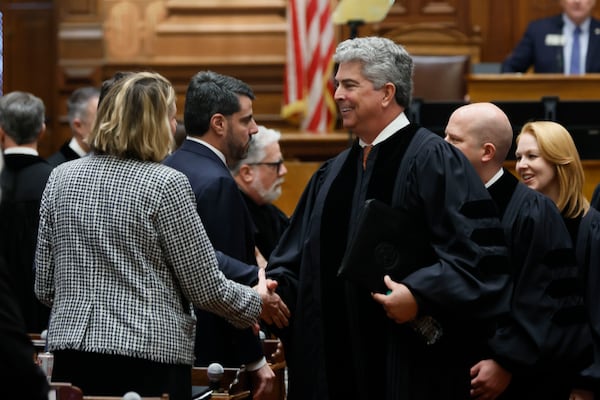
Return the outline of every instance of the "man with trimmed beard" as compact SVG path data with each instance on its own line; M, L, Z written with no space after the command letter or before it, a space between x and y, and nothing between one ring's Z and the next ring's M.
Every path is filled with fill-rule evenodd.
M225 276L239 283L254 286L258 277L258 270L254 265L256 260L252 220L228 168L246 155L252 137L259 131L253 116L254 93L247 84L235 78L210 71L202 71L194 75L187 89L184 112L184 122L187 136L179 148L165 160L164 164L182 172L188 177L196 199L197 209L208 236L215 250L249 265L238 265L227 268L220 266ZM251 329L239 330L235 328L224 319L210 313L196 310L197 323L195 353L195 366L206 366L216 361L227 367L237 367L244 364L252 379L255 399L262 399L271 392L275 376L265 359L261 342Z
M231 169L232 174L240 190L252 217L255 229L255 240L256 246L262 256L267 260L278 242L283 232L289 223L289 218L279 208L272 204L282 193L282 184L287 173L287 169L284 163L279 143L281 133L263 126L259 126L258 134L254 135L249 147L247 156L234 165Z

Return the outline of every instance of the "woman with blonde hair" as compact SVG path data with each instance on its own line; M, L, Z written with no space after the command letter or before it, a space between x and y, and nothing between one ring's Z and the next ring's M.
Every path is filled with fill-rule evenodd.
M588 360L589 366L572 380L574 389L569 399L592 399L594 391L598 392L598 384L600 380L600 304L595 296L600 282L600 213L591 207L583 192L585 176L579 154L570 133L560 124L552 121L536 121L525 124L516 139L516 170L523 183L549 197L556 205L562 215L570 235L577 263L581 268L580 282L583 281L584 295L594 346L594 360ZM575 318L581 307L577 302L578 295L573 294L570 298L573 303L571 317ZM572 281L576 281L578 277L573 277Z
M217 313L239 327L254 326L261 313L262 304L271 298L262 275L256 291L226 279L218 269L215 254L196 211L194 197L187 179L184 175L160 163L170 150L176 122L175 92L171 84L158 73L133 73L114 83L101 103L89 140L92 151L91 155L59 166L52 172L42 198L36 265L35 291L40 300L52 308L48 334L48 348L54 355L53 381L66 381L80 387L86 395L122 395L131 389L146 397L168 393L171 399L190 399L195 321L191 305Z

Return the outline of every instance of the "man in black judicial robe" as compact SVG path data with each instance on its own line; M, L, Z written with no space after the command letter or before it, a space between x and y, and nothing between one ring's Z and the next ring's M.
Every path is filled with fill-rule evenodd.
M345 127L358 136L351 148L325 163L312 177L280 242L269 260L268 272L279 281L278 291L293 306L290 330L281 334L289 367L288 399L464 399L469 397L470 382L469 369L481 356L489 331L487 321L506 311L509 275L506 250L494 205L476 173L461 153L433 133L410 123L403 112L409 104L412 87L412 60L402 47L385 38L357 38L339 43L334 60L339 64L335 97ZM422 249L414 249L422 267L397 283L387 280L390 295L372 294L360 285L337 278L337 271L365 200L375 198L416 215L423 223L405 228L424 238ZM424 316L432 317L442 328L442 337L430 346L411 327L410 321ZM367 145L372 145L363 170L362 159Z
M39 302L34 293L34 261L39 221L39 210L42 194L53 167L38 155L37 142L45 130L45 109L42 100L29 93L21 92L10 92L0 99L0 141L4 153L5 167L0 176L0 184L3 196L0 206L0 256L4 257L10 272L10 279L21 314L25 320L27 332L39 333L47 328L50 309Z
M593 345L594 345L594 362L583 370L581 372L578 377L580 382L584 384L586 388L592 388L596 400L600 397L600 303L598 300L598 286L600 282L600 242L600 211L592 207L588 211L581 219L577 236L577 244L576 251L578 263L584 267L583 277L585 288L585 298L591 329Z
M7 266L0 255L0 382L2 382L2 398L11 399L48 400L48 383L45 375L41 368L34 363L34 348L30 339L26 332L25 324L15 295L10 284L10 279Z
M34 363L34 347L27 333L26 325L21 312L21 308L13 291L12 278L4 258L0 254L0 382L2 382L2 398L17 399L48 400L48 384L47 379L41 368ZM3 169L3 157L0 152L0 173ZM0 205L3 194L0 189Z
M579 273L569 233L555 204L546 196L527 187L502 166L512 144L513 131L509 120L502 110L490 103L474 103L459 108L451 115L446 128L446 140L461 150L475 168L498 207L510 252L513 271L513 291L510 313L500 319L496 334L490 341L490 355L475 365L472 370L473 396L490 396L505 399L567 399L572 389L577 388L576 373L591 362L591 342L581 291L571 282Z

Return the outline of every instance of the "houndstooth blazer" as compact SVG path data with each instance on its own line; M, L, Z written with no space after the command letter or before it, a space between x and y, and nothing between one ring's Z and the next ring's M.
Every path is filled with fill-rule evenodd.
M52 307L48 336L49 350L67 349L124 355L165 363L192 364L195 326L195 319L190 303L224 317L237 327L247 327L257 320L261 307L260 297L252 289L227 280L218 268L214 252L197 212L193 194L186 176L162 164L124 159L106 155L93 155L57 166L52 172L42 198L36 264L35 293L42 302Z

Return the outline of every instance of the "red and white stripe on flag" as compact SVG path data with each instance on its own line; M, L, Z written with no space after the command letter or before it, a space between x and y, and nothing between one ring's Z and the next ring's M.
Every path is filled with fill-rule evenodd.
M334 28L332 18L331 0L289 0L287 14L288 27L287 38L287 56L284 95L284 104L282 108L282 117L299 122L301 129L312 132L325 132L330 131L334 128L336 116L336 107L333 97L334 88L333 79L333 56L335 48Z

